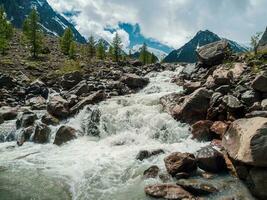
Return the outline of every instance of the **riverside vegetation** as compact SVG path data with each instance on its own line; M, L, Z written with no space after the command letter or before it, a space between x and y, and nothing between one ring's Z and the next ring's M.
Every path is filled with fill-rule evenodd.
M116 173L112 178L121 177L121 181L118 185L111 181L117 191L126 180L140 175L145 180L149 180L144 186L142 193L127 195L108 193L114 199L135 199L137 194L139 199L149 198L176 199L231 199L238 200L259 198L263 200L267 198L267 137L267 51L264 45L259 45L259 34L252 38L254 52L233 54L227 41L223 40L200 47L197 51L198 64L177 64L159 63L153 53L148 52L146 44L141 48L139 59L134 59L130 51L128 55L123 51L120 36L116 34L111 45L107 48L103 40L96 41L92 35L86 44L75 43L72 30L67 27L63 36L58 38L43 34L38 24L39 16L34 8L25 21L22 31L14 29L6 19L3 8L0 8L0 49L1 53L0 66L0 142L7 145L0 146L0 150L5 158L23 148L36 148L31 144L44 145L44 154L51 147L46 145L58 146L64 150L78 142L81 135L95 138L91 144L93 149L96 138L103 141L103 133L107 134L106 138L113 137L109 133L120 135L121 128L126 135L117 141L110 139L113 146L110 150L118 151L121 146L129 145L141 147L133 158L129 149L129 158L142 167L151 164L140 172L131 166L127 166L122 177ZM142 133L146 136L146 121L142 123L138 118L148 120L156 114L165 124L154 133L154 127L148 126L153 134L147 141L155 146L143 150L138 139ZM73 192L70 198L81 199L106 199L105 193L96 190L99 186L103 191L107 188L93 184L104 177L88 182L91 192L83 188L83 192L79 193L79 188ZM18 157L14 160L25 160L29 162L43 152L36 151ZM0 193L0 197L8 198L11 187ZM110 170L117 163L123 170L124 164L116 161L109 165ZM15 122L15 130L8 129L7 124ZM189 133L185 138L176 138L182 134L178 131ZM185 145L189 137L189 145L179 151L179 145ZM69 195L65 194L56 198L61 199L68 199ZM77 128L76 121L87 121ZM0 160L0 173L4 164L4 160ZM143 118L146 112L150 113L149 117ZM119 124L125 125L129 130L125 130ZM142 111L136 105L146 108ZM123 154L118 159L128 157ZM109 169L104 169L97 176ZM12 166L13 161L6 162ZM135 138L130 135L136 132ZM3 167L3 173L8 170ZM243 182L250 192L245 189Z

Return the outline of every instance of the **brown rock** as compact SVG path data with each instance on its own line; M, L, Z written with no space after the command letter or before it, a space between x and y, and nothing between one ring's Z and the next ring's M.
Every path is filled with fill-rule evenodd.
M35 132L33 138L33 142L43 144L48 142L50 135L51 131L49 127L47 125L43 124L38 124L35 129Z
M173 176L174 176L178 173L183 172L190 173L194 172L197 168L196 160L194 155L189 153L184 153L176 152L171 154L164 159L165 165L168 172L170 174Z
M69 111L68 102L60 96L59 95L55 95L55 96L50 97L47 105L47 109L48 113L55 117L60 119L64 119L68 117L69 115Z
M143 174L145 178L156 178L158 175L160 170L159 167L154 165L154 166L149 167L147 170L145 170Z
M215 121L212 125L210 129L210 130L220 136L221 139L226 132L228 128L228 124L225 123L221 121Z
M215 136L211 133L210 128L212 126L213 122L208 120L202 120L197 122L191 126L191 134L193 135L193 139L196 139L200 141L209 141L213 139L214 137Z
M201 181L202 180L178 180L177 183L177 185L181 186L183 188L187 191L196 196L207 195L218 192L218 189L209 183Z
M172 200L193 199L193 197L190 193L185 190L180 186L172 184L157 184L155 185L146 186L145 189L145 193L150 196L156 198L161 198L165 199Z
M175 106L172 112L173 117L184 122L192 124L193 123L200 120L206 119L207 111L209 107L209 104L211 96L210 92L207 89L203 88L199 88L185 99L183 103L179 105Z
M232 159L251 165L256 166L267 167L267 139L266 135L267 131L267 118L259 117L254 118L246 119L242 119L234 121L227 132L223 138L223 145Z
M210 145L200 149L196 154L196 158L198 165L199 168L205 171L214 173L218 173L226 171L227 168L226 165L223 154L217 150L211 145Z
M62 144L74 139L76 139L76 130L74 128L66 126L61 126L57 132L56 135L54 142L54 144L58 145L62 145Z

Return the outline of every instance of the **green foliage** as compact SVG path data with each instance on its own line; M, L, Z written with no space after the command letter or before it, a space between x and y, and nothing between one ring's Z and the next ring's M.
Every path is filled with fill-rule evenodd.
M152 53L151 53L148 51L146 43L144 43L141 49L139 60L145 65L146 64L156 63L158 60L158 58Z
M113 39L112 45L113 47L113 58L115 62L118 62L120 59L122 51L121 52L122 44L121 38L120 38L118 33L116 33L114 38Z
M111 46L109 46L108 53L108 57L112 59L113 57L113 47Z
M8 47L9 42L12 37L13 33L13 28L11 24L6 18L6 15L3 6L0 6L0 53L4 55L6 52L6 50Z
M98 45L97 46L97 58L103 60L105 59L105 48L103 42L104 41L99 41Z
M74 60L67 60L67 62L66 60L64 64L58 71L57 69L56 74L60 75L64 75L64 74L76 71L81 71L82 69L79 62Z
M90 60L95 57L96 53L96 43L93 35L91 35L88 40L88 46L87 44L88 48L87 46L88 50L88 56Z
M66 55L69 55L71 46L74 40L74 38L72 30L70 28L66 28L63 35L60 39L60 44L62 52Z
M23 32L26 37L27 41L31 48L31 52L34 58L36 58L41 51L43 46L43 40L42 42L43 36L39 23L39 16L36 10L37 9L33 9L29 15L25 20L23 24Z
M75 59L76 53L76 46L75 42L73 42L70 44L69 53L68 54L70 59Z
M145 65L146 64L148 64L149 56L149 52L148 52L146 43L144 43L141 49L140 56L139 60Z
M260 38L262 33L259 32L257 33L251 37L251 45L254 51L254 54L257 55L258 51L259 44Z

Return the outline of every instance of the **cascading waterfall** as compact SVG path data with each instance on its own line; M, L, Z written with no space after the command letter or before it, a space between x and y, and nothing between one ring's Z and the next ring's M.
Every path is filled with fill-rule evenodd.
M163 173L165 169L163 160L167 153L176 151L185 152L194 152L206 144L197 142L189 138L188 126L175 121L170 115L163 111L159 101L160 97L173 92L180 92L182 88L170 82L171 78L179 73L181 68L173 72L149 73L150 83L147 87L136 94L112 98L97 105L84 108L78 115L65 123L78 131L79 138L59 147L52 144L57 127L52 127L51 143L43 145L35 144L28 142L21 147L16 147L14 142L8 142L0 144L0 199L59 199L90 200L137 200L150 199L144 195L144 185L160 182L159 178L143 180L143 171L152 165L158 165ZM140 150L154 150L163 149L166 153L142 161L136 160L136 156Z

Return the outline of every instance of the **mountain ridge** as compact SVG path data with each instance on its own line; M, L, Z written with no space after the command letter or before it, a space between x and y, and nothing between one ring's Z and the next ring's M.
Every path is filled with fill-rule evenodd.
M52 35L59 36L63 35L64 31L66 27L70 27L73 32L76 41L81 43L85 43L86 41L84 37L77 31L73 24L60 14L53 10L53 9L46 0L33 0L29 1L21 0L0 0L0 5L3 5L6 12L8 18L14 26L14 27L18 28L22 28L23 22L24 20L30 12L32 8L36 8L39 14L40 18L40 24L45 33L51 34Z
M201 30L196 33L196 34L193 38L180 48L178 49L173 51L163 59L163 62L183 62L192 63L197 62L197 58L196 49L207 44L218 41L222 39L225 39L220 37L216 34L208 30L203 31ZM227 39L226 40L228 41L231 47L234 52L246 52L247 50L246 48L240 45L234 41Z

